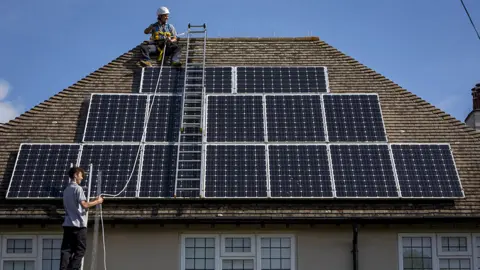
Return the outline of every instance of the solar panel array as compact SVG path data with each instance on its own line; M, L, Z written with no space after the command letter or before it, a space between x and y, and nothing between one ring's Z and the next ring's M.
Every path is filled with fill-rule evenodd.
M464 197L463 192L449 144L390 144L387 139L378 94L330 94L328 88L327 73L325 67L208 67L205 74L206 95L204 104L203 141L195 141L181 147L185 150L183 159L202 160L202 164L183 162L179 172L185 180L178 183L180 188L200 188L201 191L185 190L178 192L177 197L238 198L451 198ZM152 68L142 70L141 92L136 94L92 94L82 143L58 145L26 144L21 146L7 196L11 198L61 198L61 190L68 180L65 174L71 162L86 168L91 163L95 165L92 182L92 196L96 195L98 171L102 172L102 192L110 194L121 193L120 198L171 198L175 187L176 159L184 74L184 69L164 67L159 78L160 69ZM187 152L202 150L202 157L192 156L200 154ZM201 177L201 187L197 181L187 181ZM153 94L158 83L157 95Z

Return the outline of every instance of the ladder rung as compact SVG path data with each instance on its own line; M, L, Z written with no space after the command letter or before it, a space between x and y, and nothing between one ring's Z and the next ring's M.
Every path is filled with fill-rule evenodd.
M199 134L195 133L182 133L181 136L202 136L202 135L200 132Z
M190 66L199 66L205 64L203 63L188 63L185 65Z
M198 188L177 188L177 191L200 191L200 189Z
M180 179L176 179L179 181L200 181L200 178L178 178Z
M189 33L205 33L206 31L207 30L203 30L199 31L189 31Z
M184 110L187 111L194 111L201 110L201 107L185 107Z
M184 85L187 87L203 87L203 84L188 84Z
M185 102L188 103L201 103L202 100L200 99L185 99Z
M191 80L199 80L204 78L202 77L187 77L187 80L193 79Z
M199 115L184 115L183 118L186 119L199 119L203 116Z

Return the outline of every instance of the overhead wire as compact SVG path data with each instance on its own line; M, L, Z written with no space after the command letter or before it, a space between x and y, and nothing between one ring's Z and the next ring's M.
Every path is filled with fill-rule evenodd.
M480 40L480 35L472 19L466 6L467 5L465 5L463 0L460 0L463 7L469 19L471 24L474 29L479 40Z

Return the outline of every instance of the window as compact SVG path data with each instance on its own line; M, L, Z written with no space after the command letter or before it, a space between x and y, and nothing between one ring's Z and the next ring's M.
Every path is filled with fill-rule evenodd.
M181 270L213 270L217 269L226 270L294 270L294 239L292 235L256 235L217 234L213 235L182 235L182 266Z
M55 270L59 269L60 261L61 236L57 235L47 236L23 235L5 235L1 238L0 269L5 270Z
M480 236L473 235L469 233L444 233L440 234L403 234L399 235L400 269L405 270L464 270L480 270Z

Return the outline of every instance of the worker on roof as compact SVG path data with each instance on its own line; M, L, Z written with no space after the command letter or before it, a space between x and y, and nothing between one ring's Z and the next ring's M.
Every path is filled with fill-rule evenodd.
M160 53L157 60L161 61L163 56L172 55L171 66L181 66L180 60L181 52L180 46L178 44L177 33L173 25L167 23L170 13L167 7L160 7L157 11L157 22L150 25L144 31L145 34L151 34L151 37L149 41L145 41L141 46L142 58L139 63L141 66L148 67L152 66L150 55L152 53Z

